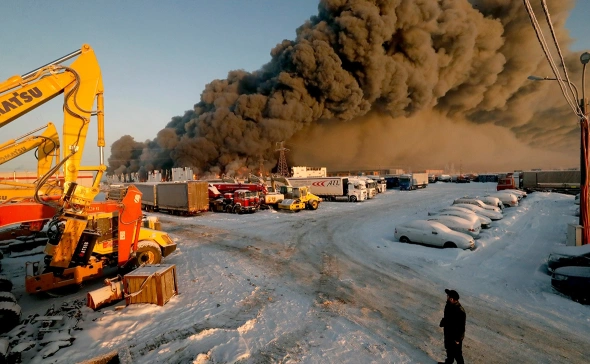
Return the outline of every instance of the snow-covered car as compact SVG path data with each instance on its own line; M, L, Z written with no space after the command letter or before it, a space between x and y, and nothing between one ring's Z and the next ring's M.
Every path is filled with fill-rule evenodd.
M455 206L461 207L467 209L468 209L480 215L482 215L491 219L492 220L499 220L503 218L503 214L500 212L493 211L481 208L481 207L472 204L468 204L459 203L452 205Z
M473 238L469 235L452 230L446 226L436 221L417 220L396 225L394 235L395 239L403 243L409 243L411 242L440 247L448 248L475 249L475 244Z
M502 211L504 207L504 205L501 200L497 197L490 195L486 195L488 196L465 196L461 198L465 198L476 199L480 200L486 205L497 207Z
M488 217L483 215L464 207L462 207L459 205L452 205L443 208L439 211L457 211L469 213L476 215L479 219L482 225L482 228L487 228L491 227L491 224L492 220Z
M491 211L497 212L501 213L501 209L499 207L486 204L481 199L464 197L462 198L454 199L453 204L471 204L479 207L486 210Z
M491 227L491 219L484 216L479 216L472 211L458 207L452 208L444 208L436 212L429 212L428 215L431 216L454 216L465 219L471 221L476 222L481 229L487 229Z
M480 236L481 223L480 225L479 221L470 221L460 217L444 215L436 215L428 217L428 221L435 221L440 223L446 226L452 230L466 234L471 236L477 240Z
M551 283L553 288L577 301L584 303L590 302L590 267L568 266L556 268L552 274Z
M579 246L561 246L554 249L553 250L548 257L547 262L547 267L550 272L558 268L565 266L585 266L590 267L590 244Z
M509 207L514 207L518 206L519 202L518 196L510 192L503 191L499 191L489 195L497 198L501 201L504 206Z
M500 190L504 192L509 192L515 194L519 199L519 200L525 197L527 197L527 193L524 191L519 190L515 189L503 189L505 190Z

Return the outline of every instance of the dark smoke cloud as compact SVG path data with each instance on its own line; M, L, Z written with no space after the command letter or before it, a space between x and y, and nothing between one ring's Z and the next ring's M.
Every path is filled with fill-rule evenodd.
M363 156L361 165L377 165L384 158L379 154L365 153L380 136L391 136L390 145L404 141L404 131L432 123L432 130L447 128L437 135L441 140L456 130L474 140L491 137L489 133L510 138L515 151L548 158L550 154L534 152L534 146L561 152L575 151L579 136L574 116L553 82L528 82L527 75L552 76L522 2L514 0L321 0L316 14L298 29L295 41L284 40L271 51L271 61L256 72L231 71L226 79L211 81L201 95L201 100L182 116L174 117L154 140L139 144L127 135L113 144L109 170L133 172L141 168L149 170L179 166L191 167L199 174L234 174L245 167L255 171L262 156L268 169L277 163L276 142L284 140L294 152L290 160L300 164L313 165L319 160L328 167L356 162L355 156ZM550 11L563 50L571 40L563 26L574 1L551 2ZM579 79L577 56L569 53L566 62L573 80ZM337 147L342 153L326 153L324 141L345 134ZM389 165L410 164L415 155L401 151ZM430 141L421 150L424 155L438 154L437 143ZM473 154L466 144L457 143L454 150L468 158ZM378 134L364 132L368 125L375 128L378 124ZM425 165L435 161L422 157L424 168L435 168ZM568 158L559 157L555 160L566 163Z

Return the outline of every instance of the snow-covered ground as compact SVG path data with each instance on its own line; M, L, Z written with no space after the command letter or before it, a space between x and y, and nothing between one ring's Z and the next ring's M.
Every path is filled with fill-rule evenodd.
M438 326L446 298L444 288L457 289L467 313L467 328L463 354L468 363L587 363L590 352L590 307L572 301L552 290L544 262L552 248L564 245L567 223L576 223L574 197L560 194L532 193L518 207L505 209L503 220L493 222L476 242L477 250L441 249L393 241L394 228L397 223L427 217L427 212L449 205L454 198L467 194L475 195L496 190L493 183L450 184L436 183L423 190L404 192L389 190L374 199L358 203L321 203L319 210L294 213L261 211L251 215L212 213L187 218L158 214L164 228L176 241L179 249L163 261L177 266L179 294L163 307L145 304L131 305L119 311L111 305L96 312L84 307L73 344L43 360L36 347L22 356L30 363L76 363L117 349L123 362L150 363L432 363L445 359L442 329ZM12 275L24 318L35 313L43 315L49 307L84 299L87 291L102 287L100 282L87 285L80 291L66 297L50 299L23 294L24 262L41 259L39 255L3 259L5 274Z

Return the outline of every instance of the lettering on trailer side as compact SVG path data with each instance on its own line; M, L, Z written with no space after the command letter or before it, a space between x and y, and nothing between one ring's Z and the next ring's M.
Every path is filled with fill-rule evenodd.
M17 109L22 106L26 103L33 101L33 98L38 98L43 95L42 91L37 87L36 87L20 92L16 92L12 93L12 97L2 102L0 106L0 115L7 113L13 110Z
M312 186L326 187L327 186L340 186L340 180L324 180L320 181L316 181L311 183Z

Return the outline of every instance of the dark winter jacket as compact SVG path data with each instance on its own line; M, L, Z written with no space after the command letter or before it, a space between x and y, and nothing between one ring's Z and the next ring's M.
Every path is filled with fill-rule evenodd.
M454 304L447 302L444 311L444 316L440 323L440 327L444 327L444 334L445 342L459 342L464 339L466 320L466 315L465 311L458 301L456 304Z

